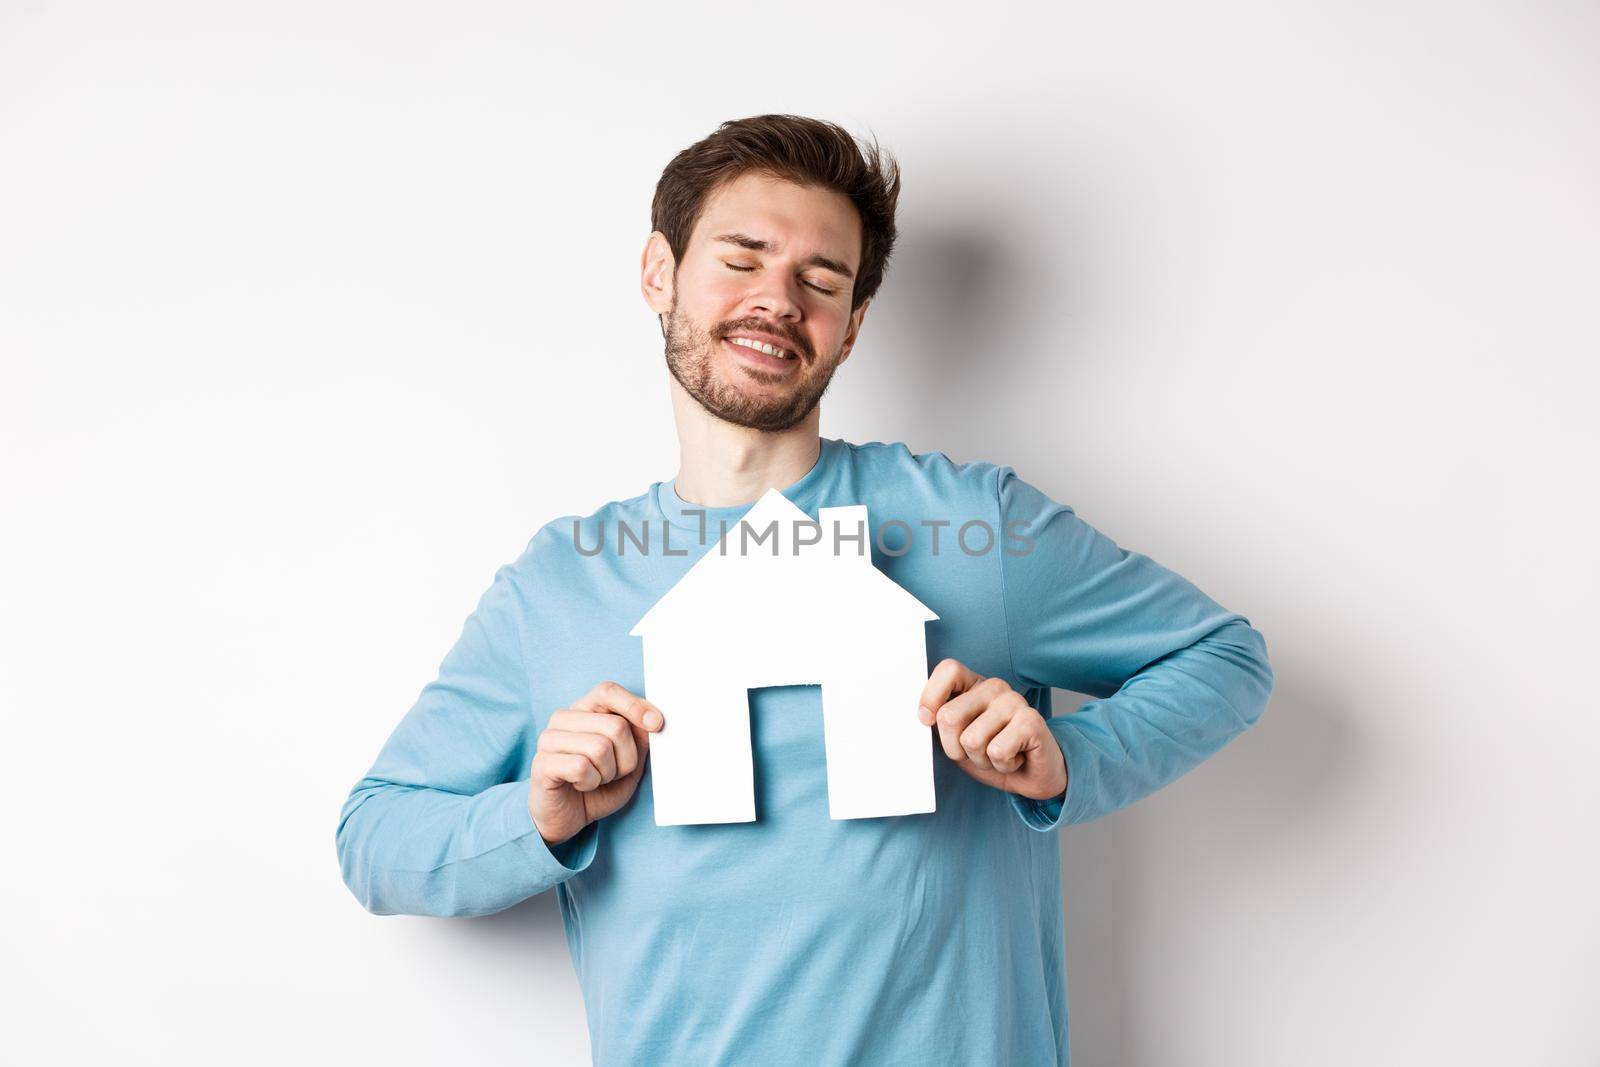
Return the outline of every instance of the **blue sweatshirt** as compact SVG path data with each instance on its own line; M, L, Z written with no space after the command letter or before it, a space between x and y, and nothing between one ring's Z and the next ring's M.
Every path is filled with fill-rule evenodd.
M940 616L926 627L929 667L948 656L1008 682L1047 718L1069 769L1065 794L1040 802L980 785L946 758L931 727L937 810L930 814L834 821L828 815L820 689L797 685L751 690L757 822L656 827L649 765L631 802L552 849L535 829L528 807L530 765L548 716L608 679L644 696L641 644L628 630L750 506L705 509L683 501L667 481L636 497L544 525L517 559L499 570L440 667L344 803L335 840L345 882L368 911L458 917L493 913L554 887L585 1002L595 1065L1066 1064L1070 1061L1058 828L1110 814L1181 776L1259 719L1273 682L1261 634L1178 575L1114 543L1006 467L911 452L904 445L823 439L816 466L781 492L814 519L819 506L867 504L876 565ZM1095 697L1075 712L1050 718L1051 686Z

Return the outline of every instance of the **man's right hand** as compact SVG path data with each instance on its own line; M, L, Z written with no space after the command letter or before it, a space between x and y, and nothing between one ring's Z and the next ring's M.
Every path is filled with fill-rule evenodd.
M659 731L665 722L659 708L615 683L607 680L569 707L556 710L539 738L532 768L529 807L534 823L547 844L553 846L571 838L586 825L619 809L632 797L644 769L649 733Z

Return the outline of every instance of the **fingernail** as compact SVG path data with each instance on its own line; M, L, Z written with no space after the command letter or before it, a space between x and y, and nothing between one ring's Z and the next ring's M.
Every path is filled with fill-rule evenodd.
M918 713L919 720L925 725L931 725L934 720L934 712L925 706L920 706Z
M653 730L660 729L664 722L663 717L660 712L654 709L648 709L644 716L644 721L647 727Z

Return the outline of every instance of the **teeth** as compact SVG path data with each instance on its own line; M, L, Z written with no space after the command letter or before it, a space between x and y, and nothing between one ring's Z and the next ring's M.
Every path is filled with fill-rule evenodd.
M751 339L734 337L728 339L734 343L777 357L788 358L788 354L783 349Z

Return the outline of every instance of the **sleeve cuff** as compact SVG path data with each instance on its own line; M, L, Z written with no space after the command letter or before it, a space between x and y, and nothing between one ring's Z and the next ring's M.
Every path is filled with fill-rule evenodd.
M559 883L586 869L593 860L597 850L599 821L590 823L571 838L552 847L543 838L534 822L528 805L529 781L517 781L491 787L504 795L496 799L501 806L501 823L506 839L517 844L531 867L534 879L538 884L547 886Z
M1024 797L1018 794L1010 794L1014 809L1026 825L1035 830L1048 831L1056 828L1059 824L1064 805L1065 791L1063 793L1047 800L1040 800Z

